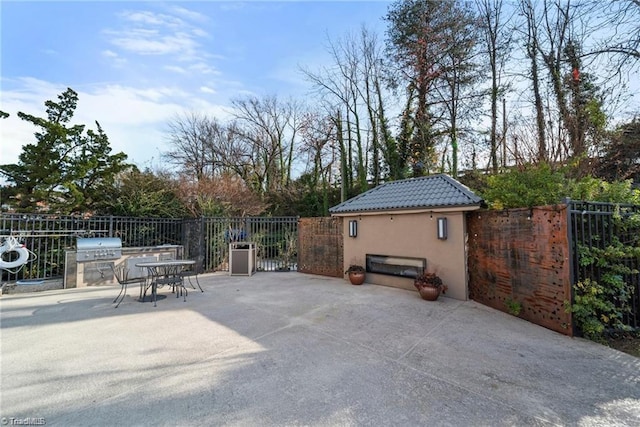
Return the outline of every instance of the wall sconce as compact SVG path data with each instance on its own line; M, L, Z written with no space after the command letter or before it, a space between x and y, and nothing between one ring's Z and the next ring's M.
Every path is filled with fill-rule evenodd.
M357 220L350 220L349 223L349 237L357 237Z
M446 240L448 236L447 223L447 218L445 217L440 217L438 218L437 219L437 238L441 240Z

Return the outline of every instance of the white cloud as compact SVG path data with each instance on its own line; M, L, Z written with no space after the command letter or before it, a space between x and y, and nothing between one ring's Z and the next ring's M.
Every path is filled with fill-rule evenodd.
M206 63L202 62L198 62L193 64L189 66L189 70L196 71L202 74L214 74L218 75L221 73L218 71L213 67Z
M117 30L106 30L105 34L113 36L111 42L124 49L141 54L164 54L177 52L181 49L186 49L190 52L199 46L193 38L208 36L206 31L188 24L181 19L173 16L146 11L127 11L120 15L124 22L125 27ZM184 13L187 9L177 8Z
M191 31L193 35L202 38L204 38L209 36L209 33L202 29L198 28L195 28Z
M207 22L209 19L207 16L201 13L190 10L180 6L174 6L169 10L177 15L180 15L186 19L193 21L203 22Z
M122 68L127 62L127 60L119 55L115 52L111 50L106 50L102 51L102 56L108 61L110 61L110 63L113 67L118 68Z
M166 65L163 68L168 71L181 74L187 74L187 70L183 68L178 66Z
M166 68L171 71L182 72L188 70L206 74L215 72L215 68L206 62L214 57L204 48L200 41L210 36L205 29L195 26L176 16L146 11L128 11L119 15L121 20L118 28L109 28L102 31L116 51L130 55L168 57L173 61L191 64L190 66L184 66L179 70L175 68ZM173 13L182 15L193 21L203 22L208 19L203 15L181 7L175 7L170 9Z
M234 11L241 10L246 8L246 2L240 1L237 1L233 2L222 2L220 5L220 9L224 11Z
M212 103L181 89L165 86L143 88L115 85L92 86L90 90L75 89L78 93L78 104L73 120L73 124L85 124L88 129L95 129L95 121L98 121L108 136L113 152L126 152L130 161L142 166L158 160L161 152L169 151L164 133L168 122L178 114L187 111L196 111L224 120L229 118L229 111L223 106ZM66 90L65 86L26 77L13 85L15 89L3 90L1 109L11 114L8 119L0 120L0 137L3 142L0 146L0 164L13 163L17 162L23 145L35 142L34 133L37 129L33 125L18 118L16 113L20 111L40 117L46 117L44 102L48 100L56 100L58 95Z
M4 119L0 119L0 134L2 141L0 145L0 164L9 164L16 163L22 150L22 146L26 144L34 141L33 134L36 128L18 118L15 112L11 111L9 118ZM4 180L0 175L0 184Z
M85 124L97 119L101 122L108 122L127 126L154 123L164 120L169 117L177 110L182 109L179 102L188 96L183 90L161 87L141 89L116 85L108 85L96 89L91 93L79 92L79 102L76 119Z
M201 88L200 86L200 91L204 93L211 94L215 94L216 92L215 90L206 86L202 86Z
M124 50L141 55L160 55L175 54L186 59L193 56L195 51L199 46L192 37L185 33L176 33L168 35L160 35L158 31L153 30L135 29L127 32L106 31L106 34L115 36L111 39L111 43Z
M33 90L10 91L5 88L2 92L2 105L0 109L11 115L6 119L0 119L0 154L0 164L8 164L17 162L23 145L35 142L34 133L37 129L31 124L20 119L17 115L19 111L39 117L46 117L44 102L48 100L53 100L67 88L32 78L25 78L20 81Z
M125 11L120 14L121 18L130 22L149 25L173 27L182 27L186 24L182 20L173 16L163 14L159 14L148 11Z

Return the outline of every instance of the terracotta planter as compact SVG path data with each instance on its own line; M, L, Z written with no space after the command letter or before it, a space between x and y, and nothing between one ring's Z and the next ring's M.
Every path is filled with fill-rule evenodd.
M438 299L439 295L440 295L441 289L440 287L424 286L419 286L417 288L423 300L434 301Z
M348 273L351 284L356 285L360 285L364 282L365 278L365 272L350 272Z
M444 285L440 277L433 273L424 273L417 276L414 281L414 285L424 300L433 301L437 300L441 292L444 293L446 289L446 285Z

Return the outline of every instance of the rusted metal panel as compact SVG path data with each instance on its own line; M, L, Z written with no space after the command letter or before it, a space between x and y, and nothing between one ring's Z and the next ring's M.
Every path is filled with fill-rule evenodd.
M508 301L519 303L521 310L518 317L567 335L572 335L571 316L565 312L565 301L570 301L571 295L569 250L566 205L554 205L525 209L516 209L500 211L479 211L468 215L467 221L469 237L468 257L469 277L469 295L471 299L505 312L509 312Z
M323 218L300 218L298 229L299 237L298 260L298 271L305 273L322 275L334 277L343 277L343 225L342 218L339 217Z

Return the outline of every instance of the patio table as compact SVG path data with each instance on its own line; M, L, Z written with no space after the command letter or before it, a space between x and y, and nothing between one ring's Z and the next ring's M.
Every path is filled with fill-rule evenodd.
M146 268L148 273L146 282L141 285L140 296L139 302L144 302L148 288L151 287L151 296L155 308L157 297L157 290L158 286L183 284L183 278L180 274L185 266L191 265L195 264L195 260L165 260L163 261L141 262L135 264L137 267ZM182 286L185 296L186 302L186 288Z

